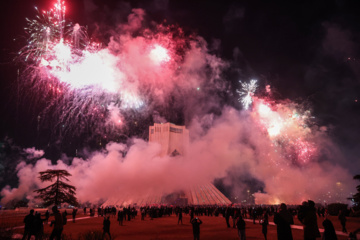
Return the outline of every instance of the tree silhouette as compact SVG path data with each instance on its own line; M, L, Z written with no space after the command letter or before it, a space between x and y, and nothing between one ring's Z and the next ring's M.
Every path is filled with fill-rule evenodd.
M75 196L75 192L76 188L75 187L64 182L63 180L69 181L68 177L72 175L65 170L53 170L49 169L43 172L39 172L40 176L39 179L43 182L48 181L52 181L56 178L55 182L47 187L33 191L39 194L35 198L41 198L44 202L44 206L47 207L53 205L57 206L63 203L67 203L74 206L79 205Z
M355 208L358 209L360 208L360 185L359 185L355 188L357 188L357 193L356 193L352 196L354 197L348 198L353 201L355 205ZM360 175L355 175L353 178L353 179L358 180L360 180Z

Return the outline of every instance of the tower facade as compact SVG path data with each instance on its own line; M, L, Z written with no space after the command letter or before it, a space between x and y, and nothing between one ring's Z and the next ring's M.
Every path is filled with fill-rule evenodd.
M174 124L170 123L162 123L164 124L155 123L154 126L149 126L149 142L158 142L161 146L161 151L160 156L173 155L171 156L182 155L186 155L188 150L189 142L189 130L184 126L178 126Z

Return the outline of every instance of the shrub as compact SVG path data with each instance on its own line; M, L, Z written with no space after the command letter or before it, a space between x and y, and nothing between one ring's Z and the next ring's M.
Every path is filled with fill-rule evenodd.
M328 213L333 216L337 216L338 215L340 210L345 211L345 214L348 215L348 211L347 206L348 208L347 204L337 203L332 203L327 206L328 210Z

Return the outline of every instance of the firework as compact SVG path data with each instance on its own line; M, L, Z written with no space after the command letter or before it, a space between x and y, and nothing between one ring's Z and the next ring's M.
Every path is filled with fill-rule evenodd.
M290 102L275 103L265 99L259 98L255 98L252 114L254 119L262 128L273 142L274 147L280 150L284 158L289 159L296 164L302 165L311 161L316 154L316 147L312 140L312 136L313 134L309 126L311 126L311 115L309 110L303 110L300 105Z
M41 121L54 122L57 128L63 133L79 134L92 131L101 133L110 130L115 133L114 128L126 128L127 122L137 122L135 116L148 116L151 112L148 107L153 107L157 104L163 106L169 99L203 85L203 81L216 82L212 80L224 65L220 59L207 57L208 53L202 50L206 48L201 39L190 39L185 37L183 32L180 28L172 26L167 27L160 25L153 32L147 29L142 32L137 30L135 35L127 34L132 22L125 32L114 33L107 47L90 40L86 28L65 20L65 2L57 1L54 8L48 11L39 11L36 20L27 20L28 25L25 30L29 35L28 43L20 52L20 58L24 60L27 69L24 74L25 85L34 89L42 99L46 99L46 107L40 115ZM220 64L209 67L207 78L196 74L211 64L210 59ZM140 11L135 11L132 20L141 22L143 18ZM51 115L56 121L48 120Z
M239 98L239 100L243 105L244 108L247 109L249 108L253 101L253 99L252 99L256 90L258 86L257 84L257 80L251 80L250 83L243 82L239 81L241 85L242 89L241 90L237 90L238 93L241 98Z
M158 64L165 63L165 62L169 62L171 58L170 57L168 54L168 51L164 48L161 46L157 45L150 51L149 55L150 59L154 62Z

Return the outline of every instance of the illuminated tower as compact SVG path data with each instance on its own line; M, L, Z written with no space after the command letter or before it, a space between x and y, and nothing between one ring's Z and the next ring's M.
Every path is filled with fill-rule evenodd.
M161 146L161 151L160 156L170 155L171 156L182 155L186 155L188 150L189 142L189 130L187 130L185 126L178 126L174 124L170 123L166 123L162 124L155 123L154 126L149 126L149 142L158 142Z

